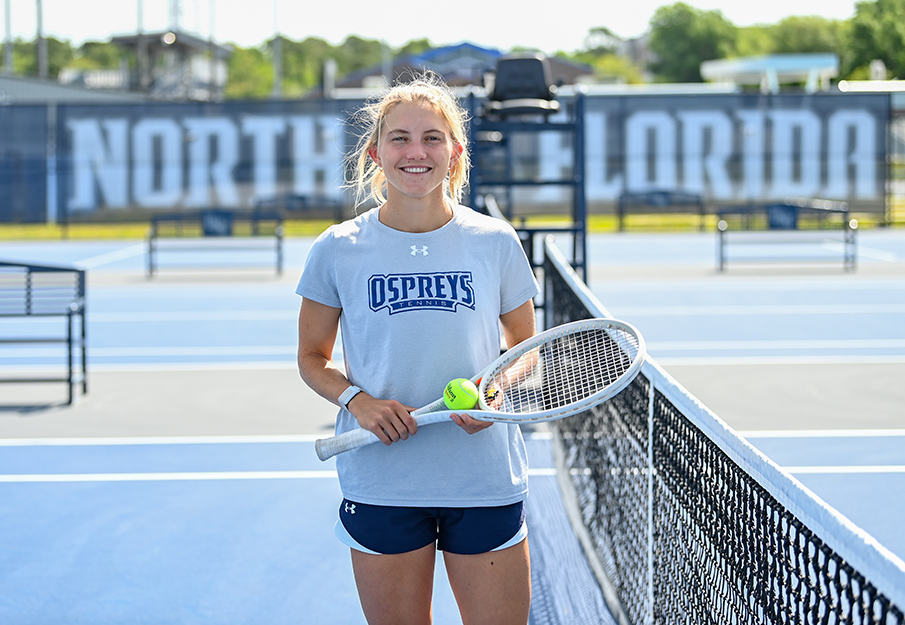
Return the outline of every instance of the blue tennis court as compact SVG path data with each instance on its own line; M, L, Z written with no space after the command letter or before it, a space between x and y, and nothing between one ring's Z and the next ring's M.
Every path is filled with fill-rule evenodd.
M3 243L4 259L80 265L88 270L89 394L70 408L63 405L64 385L0 386L0 623L111 623L362 622L346 550L331 534L339 492L331 464L316 461L312 441L330 430L334 407L307 392L294 370L297 306L294 284L311 240L289 239L284 277L269 271L164 271L150 282L144 275L144 246L131 242L75 242ZM905 519L905 416L905 235L889 230L861 233L858 271L845 273L837 266L734 267L722 274L715 273L713 234L595 235L590 240L590 286L614 316L635 324L644 333L651 354L699 399L802 482L901 557L905 557L901 528ZM604 607L598 602L576 621L553 581L571 575L587 579L576 545L550 544L546 532L532 530L536 605L533 622L594 623ZM557 492L547 437L531 433L532 493L529 510L537 527L568 523L555 507ZM22 371L58 366L59 350L41 347L3 348L0 369ZM442 575L438 575L435 622L456 622L455 606Z

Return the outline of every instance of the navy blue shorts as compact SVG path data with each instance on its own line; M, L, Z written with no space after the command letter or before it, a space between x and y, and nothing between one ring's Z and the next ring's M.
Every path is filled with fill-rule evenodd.
M465 555L484 553L509 547L523 540L527 534L524 502L498 507L442 508L399 507L362 504L344 499L339 509L339 521L335 528L337 536L350 547L369 553L384 554L398 554L413 551L436 542L438 550Z

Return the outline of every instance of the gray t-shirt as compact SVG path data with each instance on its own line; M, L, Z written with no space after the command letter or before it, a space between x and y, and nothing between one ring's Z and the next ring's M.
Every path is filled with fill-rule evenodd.
M417 408L439 398L447 381L459 377L471 378L499 355L501 339L499 316L519 307L538 293L538 287L517 235L509 224L459 205L451 222L429 233L405 233L379 223L379 208L327 229L311 247L297 290L298 295L341 310L340 326L345 369L350 381L376 398L396 399ZM337 456L337 467L344 498L376 505L465 507L506 505L523 499L527 492L527 463L524 443L518 426L499 423L471 436L452 422L425 426L413 437L389 446L375 444ZM339 433L359 427L351 413L340 409L335 430Z

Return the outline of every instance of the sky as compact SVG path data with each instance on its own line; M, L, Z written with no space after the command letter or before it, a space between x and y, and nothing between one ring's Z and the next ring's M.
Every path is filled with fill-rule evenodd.
M448 10L441 10L438 2L355 0L181 0L180 28L223 44L233 43L242 47L256 47L277 33L297 41L313 35L338 45L349 35L384 41L394 48L414 39L427 38L434 46L467 42L504 51L520 46L536 48L549 54L559 51L571 52L581 48L590 28L605 26L624 39L642 35L658 7L673 4L675 0L558 0L543 2L536 0L459 0ZM139 28L139 12L145 32L163 31L171 27L171 0L0 0L4 9L0 15L0 35L5 39L9 25L12 37L33 40L37 31L37 2L42 3L44 34L79 45L87 40L105 41L114 35L136 33ZM759 2L732 0L684 0L687 4L702 10L720 10L726 18L738 26L775 23L788 16L816 15L841 20L853 17L855 0L763 0Z

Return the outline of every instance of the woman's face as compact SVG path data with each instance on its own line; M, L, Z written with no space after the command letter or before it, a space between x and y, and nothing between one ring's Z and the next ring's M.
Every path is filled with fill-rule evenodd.
M450 168L458 158L463 148L452 140L447 123L431 106L412 103L399 103L392 107L386 115L378 139L377 146L369 151L371 158L382 167L388 183L390 194L394 190L408 197L421 198L437 194L442 197L444 180Z

